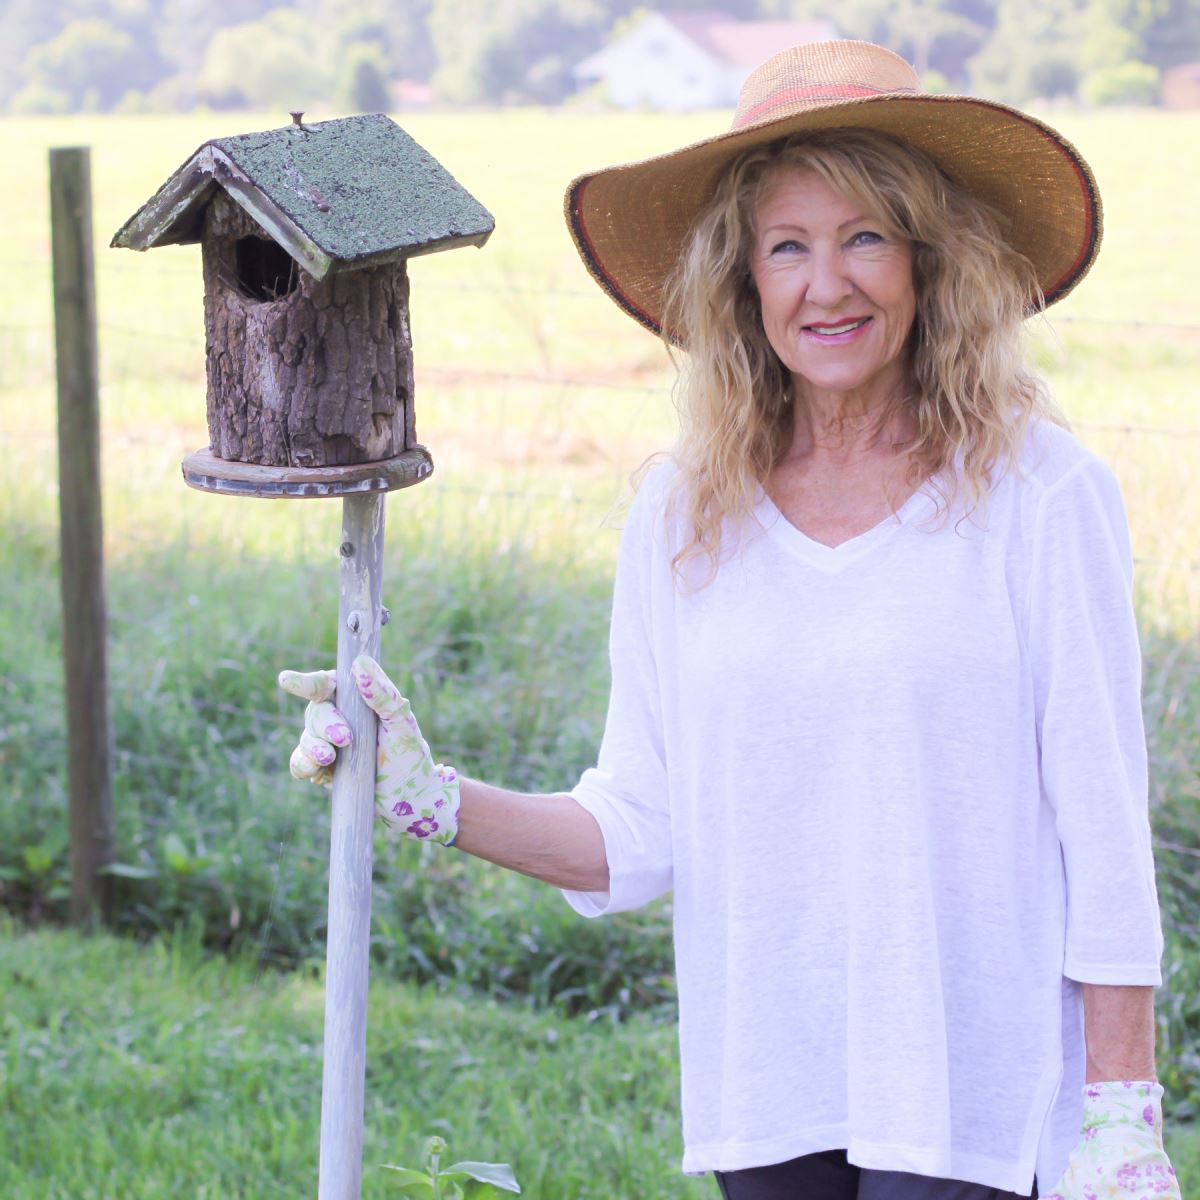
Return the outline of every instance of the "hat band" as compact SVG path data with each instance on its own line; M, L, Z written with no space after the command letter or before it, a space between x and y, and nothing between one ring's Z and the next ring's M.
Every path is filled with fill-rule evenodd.
M917 95L916 88L877 88L865 85L846 84L824 85L787 88L776 92L751 107L745 112L736 116L731 129L739 129L766 117L773 111L797 101L814 102L837 101L878 95L895 94Z

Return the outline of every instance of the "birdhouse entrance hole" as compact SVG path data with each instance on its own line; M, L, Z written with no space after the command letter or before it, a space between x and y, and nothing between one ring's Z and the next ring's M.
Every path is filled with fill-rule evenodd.
M293 292L298 283L296 262L282 247L272 240L256 236L245 236L236 241L236 261L238 286L243 295L252 300L263 302L275 301Z

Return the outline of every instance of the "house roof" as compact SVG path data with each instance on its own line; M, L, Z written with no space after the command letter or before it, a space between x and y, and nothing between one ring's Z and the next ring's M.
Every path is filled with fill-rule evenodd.
M660 14L685 35L717 59L733 66L753 68L786 47L831 39L838 35L831 22L823 20L802 22L788 21L740 21L723 12L717 11L676 12L665 11Z
M748 72L786 47L837 38L839 34L835 25L826 19L803 22L781 21L740 21L727 13L715 10L693 11L656 10L647 14L648 18L667 22L679 34L720 65ZM625 40L623 36L586 58L575 67L575 74L584 79L603 77L611 62L620 55Z
M440 163L386 116L376 113L311 124L296 123L280 129L211 140L200 147L118 231L111 245L141 250L161 245L199 242L204 210L219 186L315 277L465 245L483 245L495 226L491 214L453 179Z

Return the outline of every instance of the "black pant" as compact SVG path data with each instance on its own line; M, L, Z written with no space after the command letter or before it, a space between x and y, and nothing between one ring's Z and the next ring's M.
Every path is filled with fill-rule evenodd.
M715 1172L724 1200L1031 1200L1024 1195L961 1181L938 1179L907 1173L863 1169L848 1163L845 1150L832 1150L800 1157L783 1163L729 1172ZM1031 1199L1037 1199L1036 1186Z

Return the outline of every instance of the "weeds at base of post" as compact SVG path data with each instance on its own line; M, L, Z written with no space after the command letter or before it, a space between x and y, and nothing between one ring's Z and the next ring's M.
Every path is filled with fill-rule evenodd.
M399 1191L408 1195L429 1197L433 1200L463 1200L467 1197L493 1196L497 1190L520 1194L521 1189L509 1164L466 1161L458 1162L443 1168L440 1163L447 1150L447 1142L442 1138L434 1135L425 1142L426 1170L422 1171L384 1163L384 1169L395 1173Z

